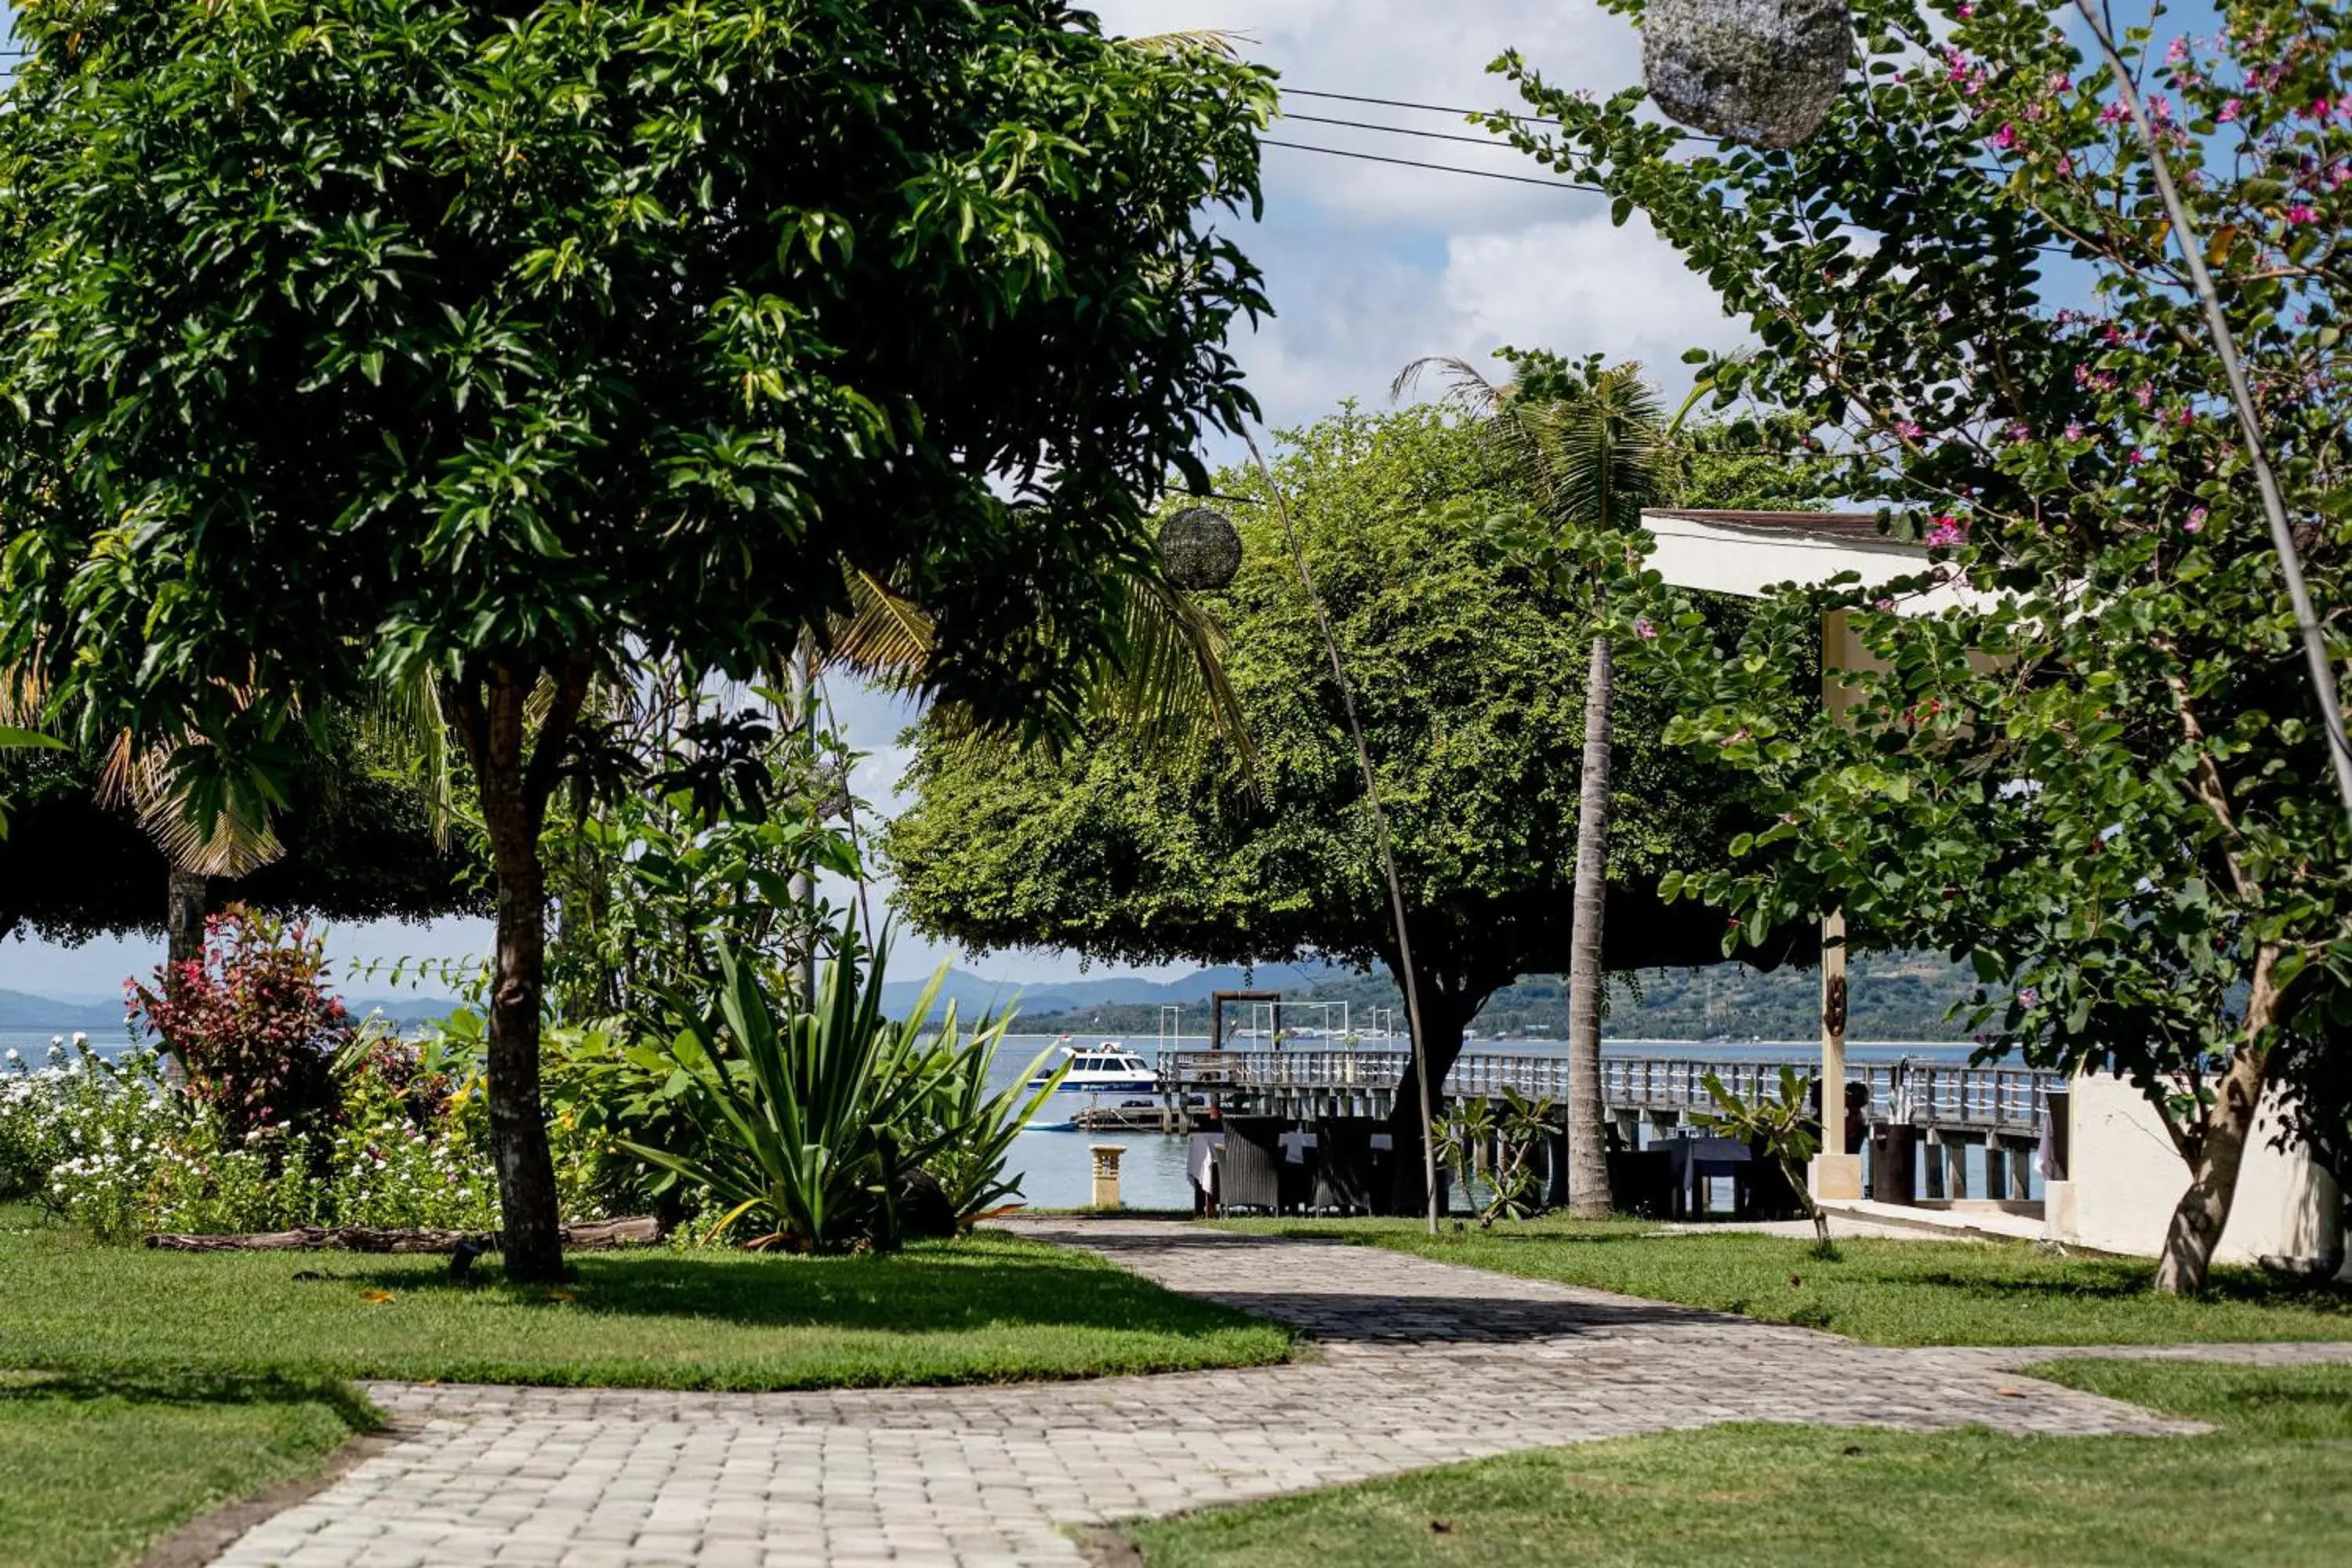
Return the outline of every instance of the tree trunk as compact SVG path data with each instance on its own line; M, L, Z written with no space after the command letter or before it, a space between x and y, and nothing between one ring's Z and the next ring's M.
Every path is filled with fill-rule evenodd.
M2210 1266L2229 1218L2238 1179L2264 1086L2264 1053L2242 1045L2232 1056L2213 1103L2207 1108L2189 1161L2192 1180L2173 1212L2155 1283L2158 1291L2170 1294L2194 1293L2204 1289Z
M1391 1180L1387 1213L1405 1216L1424 1215L1428 1202L1416 1073L1410 1060L1397 1087L1385 1130L1392 1141ZM1464 1050L1465 1023L1474 1010L1423 976L1420 981L1424 1040L1418 1048L1424 1049L1434 1111L1442 1112L1444 1082Z
M502 669L489 680L487 696L468 717L478 734L479 791L497 881L495 959L489 1004L488 1112L499 1188L502 1242L507 1277L516 1281L542 1282L561 1278L563 1271L558 1199L541 1093L539 1054L545 936L545 881L538 843L545 809L545 795L531 787L524 757L524 705L530 684Z
M173 865L168 872L166 914L167 954L166 988L177 985L182 966L203 956L207 898L207 879L204 875Z
M1601 1056L1601 1030L1612 749L1611 723L1613 684L1610 642L1604 635L1592 640L1587 691L1573 897L1573 922L1569 973L1568 1152L1570 1214L1580 1217L1606 1217L1614 1209L1607 1164Z

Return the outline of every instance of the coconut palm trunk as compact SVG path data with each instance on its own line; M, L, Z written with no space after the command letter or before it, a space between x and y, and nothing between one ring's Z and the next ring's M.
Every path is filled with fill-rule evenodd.
M1643 508L1664 494L1673 441L1683 414L1669 422L1634 363L1601 371L1596 358L1559 385L1495 384L1459 359L1428 359L1406 366L1391 388L1399 396L1429 367L1442 367L1450 381L1447 399L1481 420L1531 503L1559 531L1559 550L1549 563L1557 586L1585 601L1594 625L1580 790L1570 965L1569 1175L1570 1210L1578 1215L1605 1215L1613 1210L1606 1158L1600 1044L1605 932L1613 677L1608 631L1612 570L1579 549L1622 534L1608 550L1632 551Z
M1614 1207L1606 1156L1601 1054L1601 1028L1612 751L1611 718L1614 687L1610 639L1602 633L1592 639L1587 689L1574 879L1569 990L1568 1160L1570 1212L1580 1217L1605 1217Z

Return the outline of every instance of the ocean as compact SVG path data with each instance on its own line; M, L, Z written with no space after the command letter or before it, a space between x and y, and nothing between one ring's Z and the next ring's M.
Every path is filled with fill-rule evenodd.
M1128 1206L1139 1209L1188 1210L1192 1204L1183 1139L1148 1133L1092 1133L1040 1128L1025 1131L1016 1140L1011 1163L1021 1178L1021 1200L1039 1209L1084 1206L1091 1198L1090 1143L1115 1143L1127 1147L1121 1163L1122 1198ZM1605 1056L1698 1058L1729 1062L1811 1058L1818 1053L1818 1042L1696 1043L1688 1041L1610 1040L1602 1046ZM1851 1042L1847 1052L1853 1064L1894 1062L1906 1056L1958 1065L1965 1062L1970 1047L1963 1044L1905 1042ZM999 1054L993 1077L999 1088L1014 1083L1037 1054L1054 1043L1054 1036L1009 1036ZM73 1030L0 1027L0 1053L14 1047L32 1066L41 1066L53 1037L71 1037ZM1470 1041L1469 1050L1550 1056L1566 1051L1562 1041ZM1073 1036L1072 1044L1119 1043L1151 1060L1162 1042L1155 1037ZM110 1055L124 1044L125 1036L89 1031L92 1047ZM1206 1037L1191 1037L1181 1042L1190 1048L1206 1048ZM1371 1039L1367 1048L1402 1048L1401 1040L1385 1047ZM1066 1107L1048 1113L1053 1121L1066 1121Z

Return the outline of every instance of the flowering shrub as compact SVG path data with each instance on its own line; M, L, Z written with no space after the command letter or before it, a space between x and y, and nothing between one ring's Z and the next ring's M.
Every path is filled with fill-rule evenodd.
M231 1233L281 1229L303 1225L494 1229L499 1216L479 1077L440 1070L414 1046L387 1038L354 1055L335 1079L341 1104L318 1130L306 1132L288 1119L253 1124L234 1137L218 1106L167 1082L160 1052L136 1048L111 1061L78 1042L74 1053L37 1070L13 1056L0 1069L0 1194L27 1195L103 1242L123 1243L155 1231ZM587 1190L593 1150L572 1148L559 1127L556 1138L566 1217L597 1217Z
M131 983L126 987L131 1011L184 1066L192 1097L216 1109L232 1146L244 1147L248 1132L283 1121L306 1133L316 1131L334 1101L329 1072L334 1053L351 1041L356 1029L341 1002L328 992L323 942L302 923L289 924L242 904L208 918L203 955L173 973L159 968L153 988Z

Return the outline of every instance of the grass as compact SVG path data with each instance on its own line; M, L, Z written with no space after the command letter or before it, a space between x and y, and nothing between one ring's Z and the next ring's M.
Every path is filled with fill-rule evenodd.
M1261 1234L1333 1237L1475 1267L1827 1330L1878 1345L2066 1345L2238 1341L2352 1340L2352 1289L2278 1279L2252 1269L2216 1268L2207 1292L2197 1298L2161 1297L2150 1292L2153 1261L2048 1254L2027 1243L1842 1239L1835 1261L1814 1258L1810 1240L1747 1233L1660 1233L1645 1221L1543 1219L1486 1230L1447 1228L1432 1239L1416 1221L1225 1221Z
M100 1568L134 1560L164 1533L215 1506L312 1469L354 1431L373 1425L373 1413L336 1384L192 1376L30 1376L0 1374L0 1563L60 1568Z
M2261 1369L2183 1363L2073 1362L2034 1369L2037 1374L2222 1426L2221 1433L2196 1438L2016 1438L1976 1429L1946 1435L1744 1425L1529 1453L1136 1527L1133 1535L1150 1568L1295 1568L1538 1564L1900 1564L1906 1568L2063 1563L2338 1568L2352 1552L2352 1366Z
M800 1258L659 1251L576 1255L574 1280L558 1289L506 1286L490 1258L469 1282L450 1279L444 1259L324 1253L173 1254L95 1247L68 1230L33 1225L23 1209L0 1217L0 1368L107 1374L317 1379L367 1378L740 1390L1003 1381L1270 1363L1288 1355L1289 1331L1160 1288L1087 1255L995 1234L916 1247L894 1257Z

